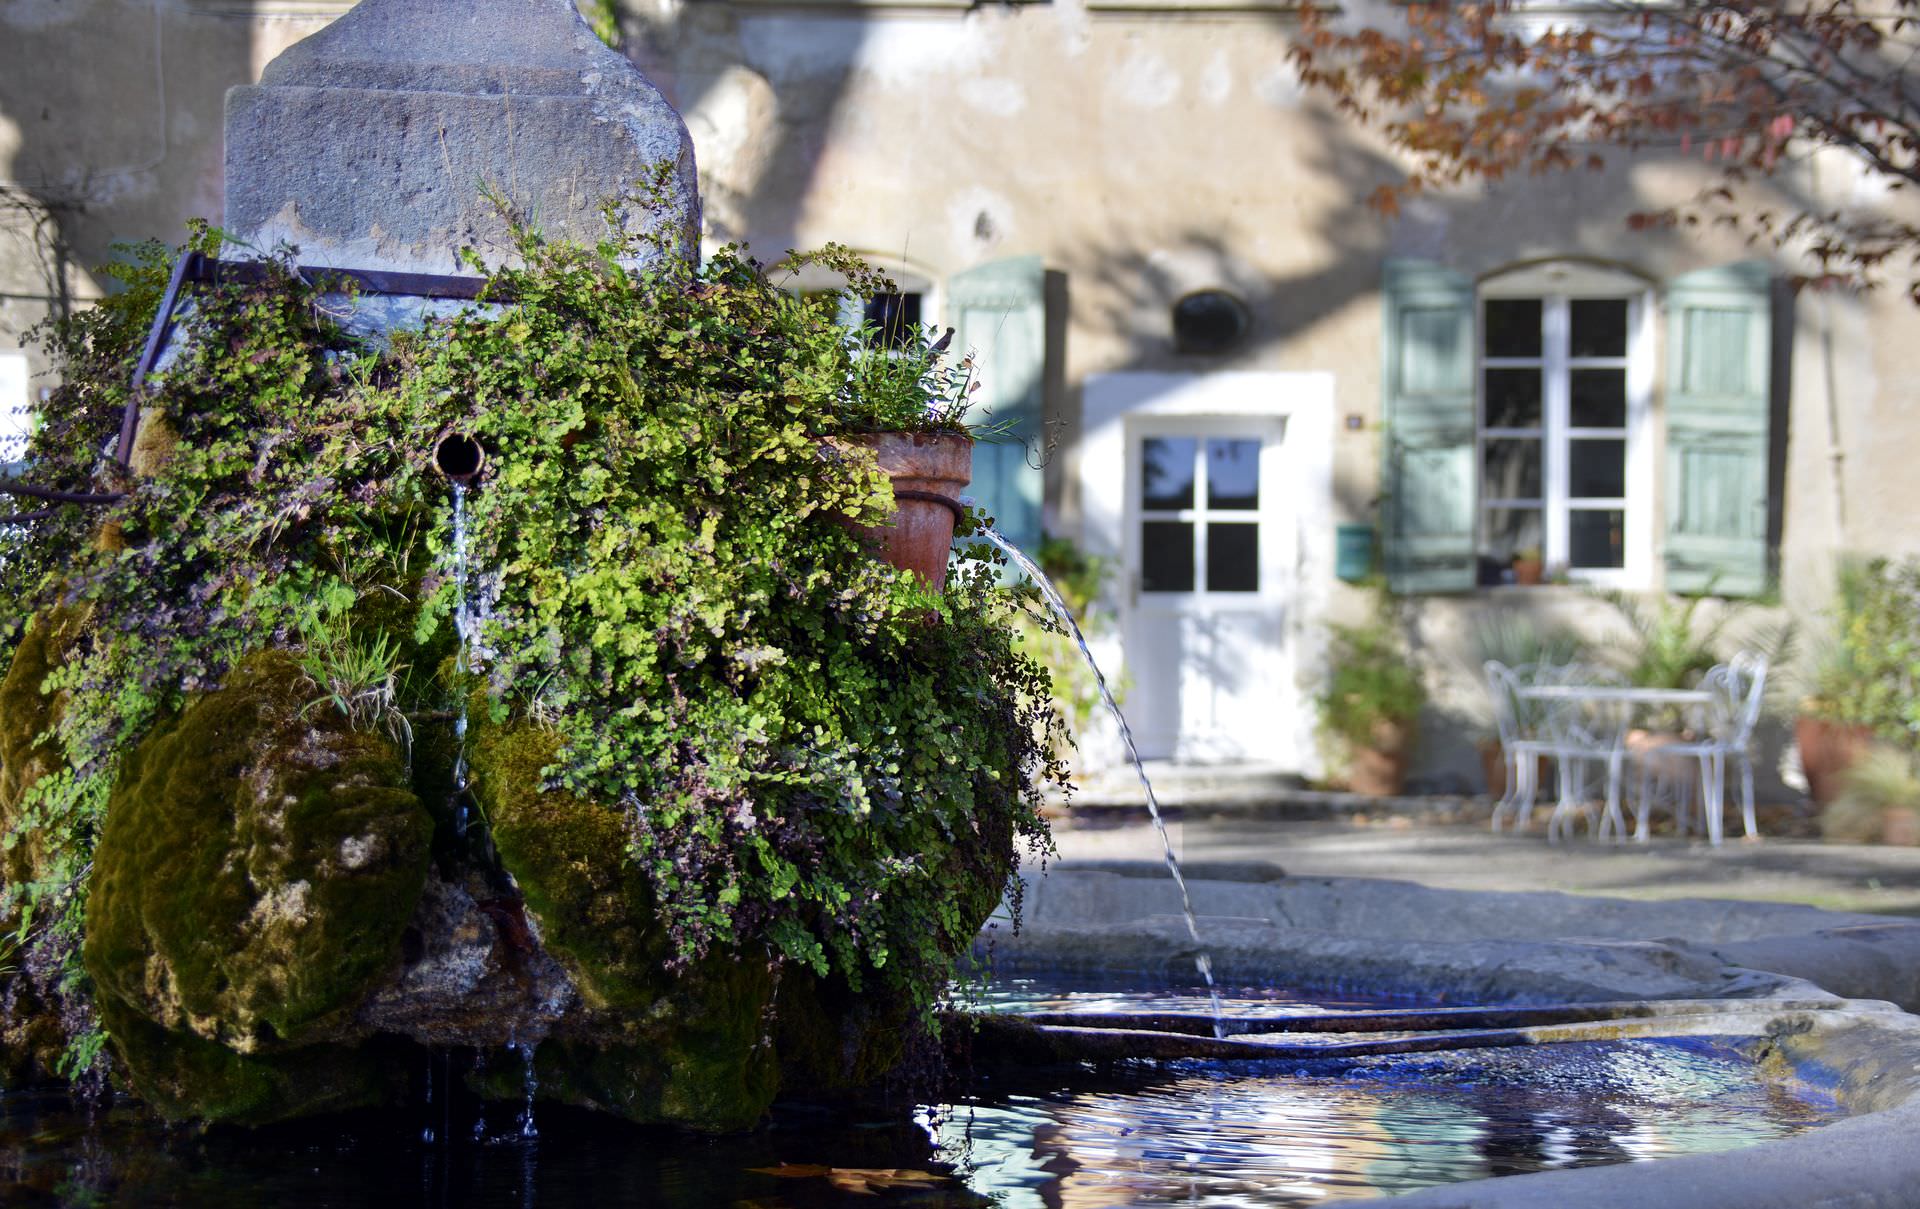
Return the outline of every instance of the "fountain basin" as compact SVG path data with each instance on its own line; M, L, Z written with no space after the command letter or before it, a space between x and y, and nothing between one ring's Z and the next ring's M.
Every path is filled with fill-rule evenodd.
M1920 1019L1901 1009L1916 1005L1915 969L1920 967L1920 924L1792 906L1693 900L1647 903L1563 895L1459 892L1370 879L1290 879L1269 865L1191 868L1187 883L1216 975L1224 982L1332 987L1342 991L1419 997L1428 1004L1551 1005L1607 999L1624 1005L1619 1020L1534 1029L1530 1043L1731 1035L1766 1071L1826 1090L1846 1119L1735 1151L1478 1180L1407 1193L1391 1203L1411 1207L1664 1204L1693 1206L1920 1205L1920 1158L1905 1141L1920 1124ZM1193 980L1193 949L1174 889L1157 881L1158 865L1063 865L1026 883L1023 927L1015 935L999 920L979 946L1000 977L1043 969L1139 980Z

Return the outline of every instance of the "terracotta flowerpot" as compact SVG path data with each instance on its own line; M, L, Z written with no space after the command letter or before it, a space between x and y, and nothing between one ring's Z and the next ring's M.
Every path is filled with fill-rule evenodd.
M1476 744L1482 765L1488 797L1497 800L1503 799L1507 791L1507 762L1502 744L1496 739L1485 739Z
M1512 564L1515 584L1525 586L1536 586L1542 583L1544 574L1544 562L1538 559L1516 560Z
M1872 728L1865 725L1842 723L1823 718L1803 715L1796 719L1795 734L1802 770L1808 783L1810 798L1822 809L1840 794L1844 773L1869 749L1873 736Z
M942 589L955 528L961 514L959 496L971 477L972 438L962 433L874 433L833 438L836 445L873 450L881 469L890 476L896 501L894 515L885 526L864 526L845 521L845 525L887 564L916 573L936 591Z
M1370 745L1365 747L1355 745L1350 752L1349 790L1356 794L1379 797L1396 796L1402 791L1412 737L1411 728L1407 724L1383 720L1375 722L1372 728Z
M1503 745L1498 739L1485 739L1477 745L1482 764L1488 796L1497 801L1504 798L1508 789L1508 763ZM1547 756L1536 756L1536 772L1534 784L1536 795L1544 795L1552 780L1552 762Z

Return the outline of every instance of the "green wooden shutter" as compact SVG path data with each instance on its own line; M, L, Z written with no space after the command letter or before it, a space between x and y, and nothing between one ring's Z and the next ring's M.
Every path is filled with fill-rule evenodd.
M1044 395L1046 343L1044 265L1037 255L992 262L955 275L948 283L948 317L956 332L952 347L956 356L974 352L976 375L981 382L970 419L1008 428L1005 436L975 444L972 479L967 491L1007 538L1027 551L1037 550L1040 539L1043 495Z
M1666 414L1667 459L1665 557L1666 586L1670 591L1752 596L1768 589L1767 514L1770 394L1770 271L1764 262L1745 262L1688 274L1671 282L1667 291L1668 324Z
M1476 585L1475 364L1475 297L1472 282L1463 274L1428 262L1390 261L1386 265L1383 388L1385 496L1382 521L1387 573L1391 590L1401 593L1467 592Z

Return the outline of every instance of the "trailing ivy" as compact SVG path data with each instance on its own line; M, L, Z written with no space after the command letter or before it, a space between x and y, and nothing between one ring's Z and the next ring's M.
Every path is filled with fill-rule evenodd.
M535 726L555 737L543 783L619 812L678 961L738 947L932 1003L971 927L950 892L955 877L1004 885L1016 839L1047 845L1038 805L1059 736L1045 672L1018 649L1009 624L1016 607L983 554L961 561L941 594L873 560L843 522L883 520L890 491L869 455L826 439L861 426L856 367L868 352L834 323L836 299L789 295L740 250L724 249L701 267L628 268L634 247L550 244L525 236L519 266L493 272L480 304L371 348L334 322L350 303L276 265L265 279L196 290L177 357L154 381L142 443L165 448L148 477L125 478L103 457L168 266L158 248L143 248L124 269L128 289L49 333L63 376L30 442L31 477L47 484L129 492L109 509L66 508L13 530L0 563L9 652L31 616L81 618L40 691L63 704L45 739L58 747L58 767L4 806L8 842L43 854L5 893L71 938L83 911L88 857L122 755L254 650L288 648L313 669L377 651L380 715L442 716L463 697L482 701L477 733ZM478 439L488 463L467 499L471 573L465 590L481 621L467 671L454 661L450 489L430 466L436 440L452 432ZM840 250L815 257L866 288L877 279ZM316 702L360 699L325 674Z

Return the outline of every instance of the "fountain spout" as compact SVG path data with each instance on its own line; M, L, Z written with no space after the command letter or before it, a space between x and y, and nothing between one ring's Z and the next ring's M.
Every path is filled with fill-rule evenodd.
M485 452L479 441L469 434L455 432L442 437L434 446L433 461L436 469L453 483L462 486L471 485L485 466Z

